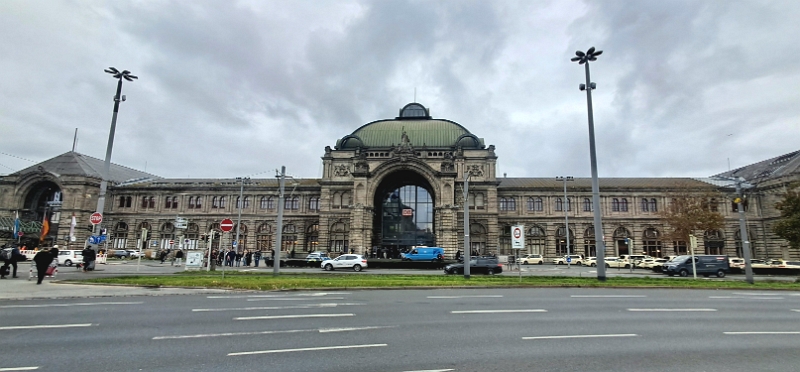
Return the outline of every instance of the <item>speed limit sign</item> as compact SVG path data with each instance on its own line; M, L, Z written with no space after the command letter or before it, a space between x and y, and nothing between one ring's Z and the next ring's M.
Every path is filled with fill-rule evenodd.
M524 225L515 225L511 227L512 243L512 249L523 249L525 245L524 242Z

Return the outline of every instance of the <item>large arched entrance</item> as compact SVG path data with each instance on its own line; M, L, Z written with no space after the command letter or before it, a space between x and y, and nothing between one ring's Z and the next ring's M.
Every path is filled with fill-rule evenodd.
M436 246L436 238L434 227L435 216L434 212L435 200L430 183L418 173L408 170L402 170L391 174L384 179L378 188L374 196L375 216L373 220L373 238L372 245L379 248L388 257L399 257L399 253L407 250L414 246Z

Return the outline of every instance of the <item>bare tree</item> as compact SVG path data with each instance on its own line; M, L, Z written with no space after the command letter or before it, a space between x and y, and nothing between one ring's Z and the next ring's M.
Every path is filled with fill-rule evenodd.
M688 242L691 234L701 231L720 229L724 226L724 219L719 209L720 202L724 200L723 195L712 189L694 186L687 183L678 186L672 191L667 193L668 201L667 206L659 213L668 228L664 236L673 241L679 241Z

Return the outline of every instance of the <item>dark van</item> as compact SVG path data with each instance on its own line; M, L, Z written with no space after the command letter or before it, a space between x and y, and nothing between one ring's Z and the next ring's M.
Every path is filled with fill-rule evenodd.
M697 273L706 277L713 275L721 278L730 272L729 258L725 255L696 255L694 256ZM682 277L686 277L693 272L692 256L688 255L681 255L662 265L662 272L670 276L678 275Z

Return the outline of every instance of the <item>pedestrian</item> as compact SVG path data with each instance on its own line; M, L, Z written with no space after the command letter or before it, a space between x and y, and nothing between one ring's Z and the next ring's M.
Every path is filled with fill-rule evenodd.
M12 278L17 278L18 262L27 260L27 257L21 253L19 247L14 246L7 255L7 259L3 261L3 266L0 270L4 274L0 276L4 280L6 275L12 274ZM9 267L14 268L10 271Z
M245 256L245 266L250 266L252 262L253 257L253 253L251 251L247 250Z
M181 266L182 264L182 260L184 255L182 250L180 249L179 248L175 254L175 258L174 262L177 266Z
M232 268L236 257L236 252L235 252L231 249L230 249L227 254L226 259L226 265Z
M216 253L217 264L218 266L222 266L225 259L225 254L224 250L218 250Z
M261 260L262 256L261 251L259 250L257 250L253 255L255 266L256 267L260 266L259 265L259 261Z
M275 263L275 258L276 252L274 248L271 251L271 261L270 261L273 266ZM270 266L269 264L268 266Z
M34 261L36 265L37 269L37 284L41 284L45 276L50 265L53 261L53 256L49 250L41 249L34 257ZM55 259L57 259L57 248L56 253Z
M461 252L462 251L458 250L455 255L455 259L456 261L460 261L461 257Z
M244 255L240 252L236 252L235 255L235 259L236 267L240 267L243 256Z
M163 264L167 257L168 253L168 251L166 250L161 250L160 255L160 263Z
M94 262L96 259L96 252L91 247L86 247L82 252L83 272L92 271L94 268Z
M293 247L290 253L290 258L293 258L291 259L295 258L295 250Z

